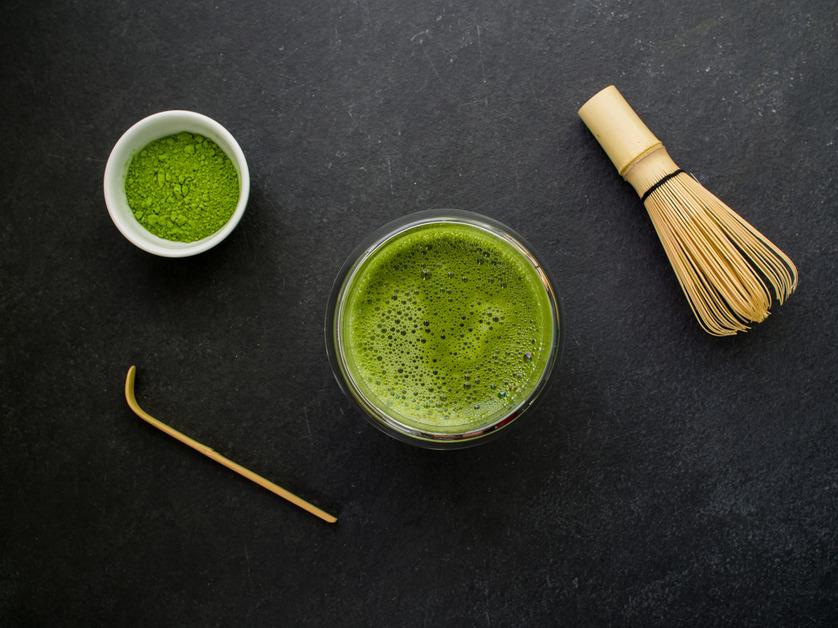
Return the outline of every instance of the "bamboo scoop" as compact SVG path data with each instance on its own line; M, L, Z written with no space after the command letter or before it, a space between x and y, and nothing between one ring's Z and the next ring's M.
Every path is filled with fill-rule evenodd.
M125 383L125 398L132 411L143 420L172 437L213 460L233 471L328 523L334 523L338 520L332 515L324 511L285 489L229 459L207 446L166 425L143 410L136 401L134 390L134 385L136 373L136 366L132 365L127 372Z

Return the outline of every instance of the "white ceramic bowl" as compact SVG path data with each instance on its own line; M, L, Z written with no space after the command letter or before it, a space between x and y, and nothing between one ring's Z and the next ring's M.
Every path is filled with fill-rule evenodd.
M186 257L206 251L225 239L237 225L245 210L249 198L250 182L248 167L242 150L231 134L219 123L204 115L188 111L175 110L161 112L142 119L127 130L117 142L112 150L106 165L104 177L104 196L109 213L118 230L134 245L152 254L167 257ZM202 135L214 141L229 157L237 169L240 185L239 201L231 217L221 229L202 239L192 242L175 242L158 237L147 230L137 221L127 201L124 186L124 181L130 162L134 155L152 141L184 131Z

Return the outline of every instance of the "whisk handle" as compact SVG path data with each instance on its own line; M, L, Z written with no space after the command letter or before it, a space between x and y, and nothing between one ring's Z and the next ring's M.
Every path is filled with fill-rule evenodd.
M615 86L610 85L593 96L579 109L578 114L603 148L621 176L638 160L662 147L661 141L652 133L635 112Z

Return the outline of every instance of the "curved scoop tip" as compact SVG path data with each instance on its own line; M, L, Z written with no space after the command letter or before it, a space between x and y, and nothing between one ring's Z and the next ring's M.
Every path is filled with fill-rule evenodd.
M125 381L125 393L126 399L130 400L133 396L133 391L136 372L136 365L131 365L128 370Z

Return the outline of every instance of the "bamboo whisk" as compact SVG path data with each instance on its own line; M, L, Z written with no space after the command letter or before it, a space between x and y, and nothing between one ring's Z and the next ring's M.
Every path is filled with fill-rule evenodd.
M602 146L623 178L631 184L642 199L690 306L701 326L707 333L717 336L733 335L749 329L749 323L763 321L769 314L773 296L781 305L797 286L798 271L787 255L696 180L676 165L659 139L648 129L614 86L609 86L595 95L580 108L579 115Z

